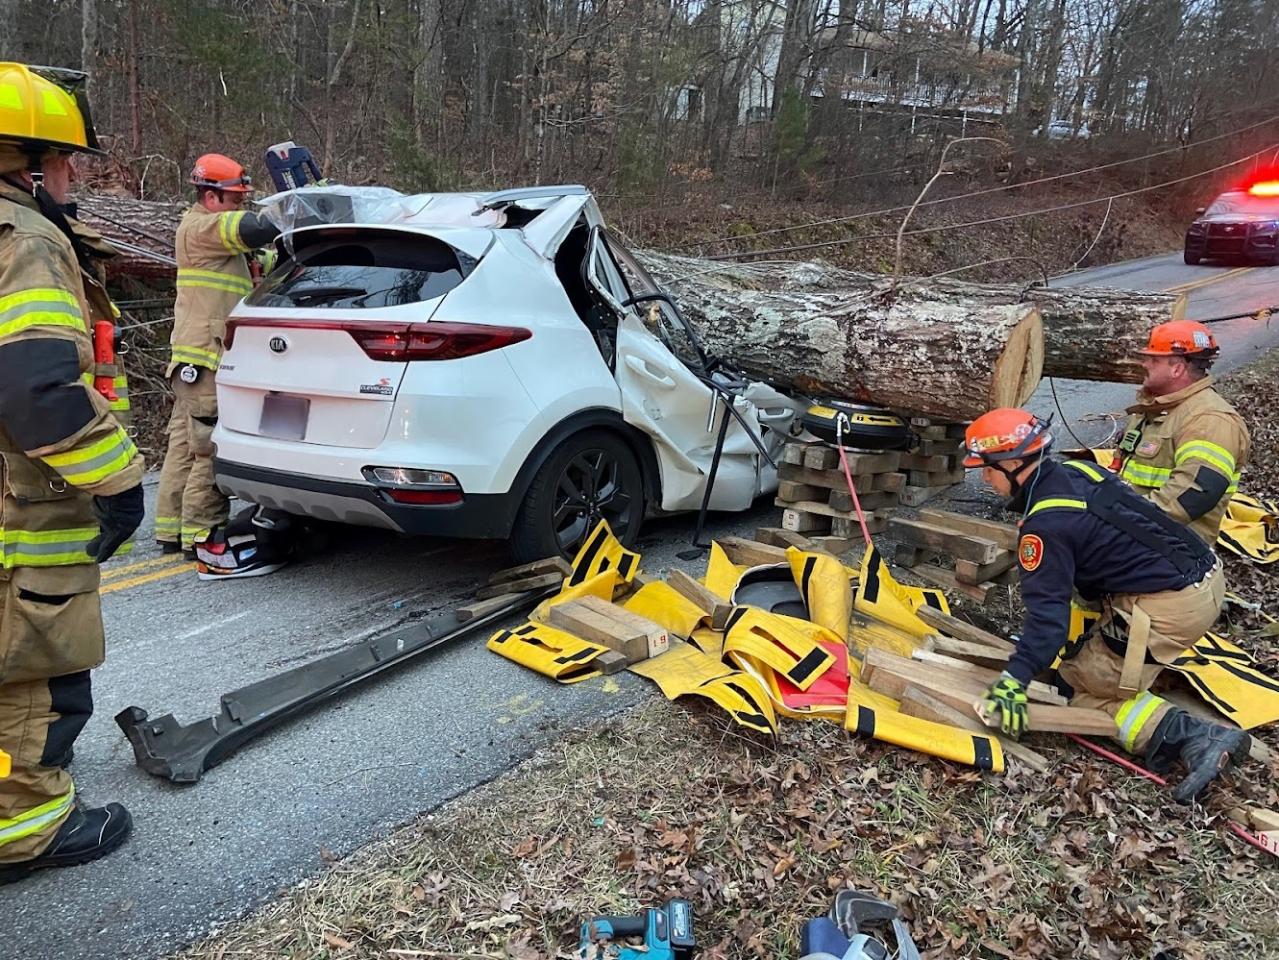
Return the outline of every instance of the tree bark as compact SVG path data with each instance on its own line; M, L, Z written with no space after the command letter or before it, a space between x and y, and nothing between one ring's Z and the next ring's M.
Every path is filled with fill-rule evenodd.
M892 295L888 278L832 290L746 289L736 282L720 283L716 272L671 274L658 265L676 259L644 253L643 261L672 291L709 353L722 357L748 374L785 389L875 403L903 412L948 421L970 421L995 406L1018 406L1028 400L1041 379L1044 333L1036 306L996 297L978 286L941 293L926 285L902 285Z
M1144 346L1154 325L1184 317L1186 296L1093 288L1052 288L991 284L974 284L947 278L915 279L903 282L923 287L944 299L969 300L978 297L991 304L1010 305L1024 302L1039 308L1044 332L1043 377L1140 383L1144 376L1136 351ZM702 287L710 284L722 291L778 291L802 296L805 292L856 293L870 289L884 278L812 262L756 263L739 264L667 255L645 250L642 261L659 282L673 289L681 287L680 306L688 312Z

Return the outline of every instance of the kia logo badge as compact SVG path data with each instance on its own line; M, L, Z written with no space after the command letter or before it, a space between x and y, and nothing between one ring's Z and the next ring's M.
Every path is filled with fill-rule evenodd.
M288 342L283 336L273 336L269 341L269 347L271 351L277 354L283 354L288 348Z

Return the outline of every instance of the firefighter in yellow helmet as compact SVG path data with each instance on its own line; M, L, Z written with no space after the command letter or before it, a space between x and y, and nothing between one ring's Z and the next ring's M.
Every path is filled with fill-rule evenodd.
M1217 540L1222 519L1236 489L1249 452L1250 436L1239 413L1213 389L1214 380L1208 373L1219 351L1215 337L1204 324L1180 319L1154 327L1147 347L1140 352L1146 375L1122 436L1115 466L1124 480L1179 522L1186 524L1210 546Z
M117 802L91 808L79 803L67 769L73 743L92 713L90 670L105 658L98 567L124 544L143 519L142 458L100 394L84 378L93 366L85 272L93 263L63 211L72 177L71 154L97 150L86 101L78 90L84 75L0 62L0 449L4 478L0 510L0 747L13 759L10 777L0 781L0 884L16 881L38 868L75 865L102 857L124 842L132 828L129 813Z
M217 419L215 375L220 361L227 315L253 289L249 261L251 252L273 240L280 232L267 218L241 209L251 190L251 179L240 164L221 154L205 154L196 161L190 179L197 192L197 200L183 216L176 235L177 295L168 372L175 399L168 430L168 447L161 475L157 503L156 536L164 552L193 552L194 545L229 518L229 501L214 485L212 433Z

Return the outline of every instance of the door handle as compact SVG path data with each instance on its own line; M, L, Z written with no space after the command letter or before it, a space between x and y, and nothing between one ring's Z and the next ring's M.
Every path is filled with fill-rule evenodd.
M673 389L676 385L676 380L660 370L655 371L645 359L632 355L626 355L623 360L631 370L640 376L665 389Z

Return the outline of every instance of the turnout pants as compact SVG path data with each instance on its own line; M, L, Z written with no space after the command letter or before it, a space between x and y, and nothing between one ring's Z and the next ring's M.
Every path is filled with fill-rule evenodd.
M168 429L168 447L161 473L157 504L156 539L161 542L180 543L183 548L189 548L215 526L225 523L229 516L229 499L215 487L212 460L214 449L211 438L218 414L213 371L201 368L194 384L181 380L180 367L171 378L174 402Z
M34 859L47 847L74 806L73 780L63 767L70 762L72 746L93 712L89 667L102 661L103 638L99 598L95 591L55 595L23 588L11 579L0 583L0 748L12 756L11 776L0 780L0 864ZM80 568L56 568L42 571L46 591L57 588L51 577L63 569L77 571L70 578L83 578ZM42 671L59 672L57 676L41 676ZM81 584L67 583L68 591Z
M1217 618L1225 595L1225 580L1220 562L1198 583L1178 590L1139 595L1124 594L1112 596L1100 622L1090 631L1076 655L1063 661L1057 673L1073 690L1070 705L1104 710L1116 719L1118 742L1129 752L1142 755L1152 735L1172 706L1149 690L1164 666L1183 654L1211 628ZM1130 677L1136 690L1123 690L1125 657L1132 643L1137 645L1138 660L1130 660Z

